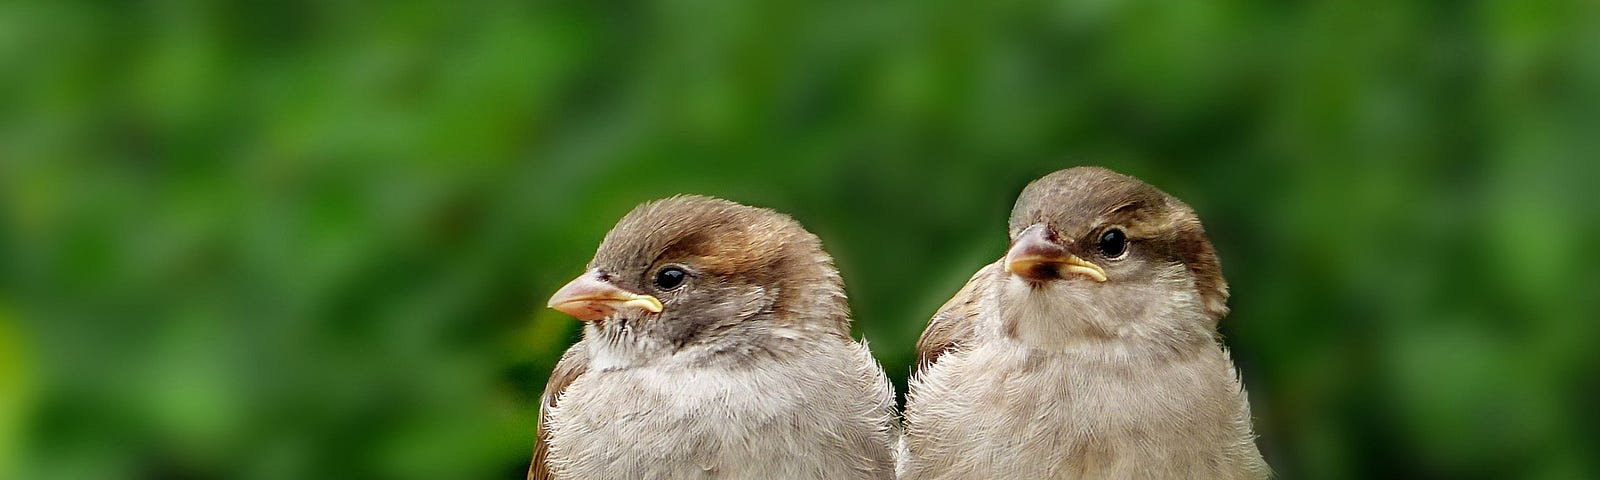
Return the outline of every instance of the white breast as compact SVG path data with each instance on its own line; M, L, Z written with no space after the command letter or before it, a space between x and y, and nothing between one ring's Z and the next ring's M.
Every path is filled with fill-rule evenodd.
M570 387L550 414L552 459L556 473L563 478L893 478L889 425L893 400L882 372L861 344L837 342L806 358L741 366L700 368L667 363L636 368L588 372Z
M998 339L946 357L912 381L907 411L907 441L910 453L905 478L1101 478L1188 479L1261 478L1266 474L1250 433L1248 408L1229 360L1220 350L1162 365L1126 361L1106 362L1078 355L1049 354Z

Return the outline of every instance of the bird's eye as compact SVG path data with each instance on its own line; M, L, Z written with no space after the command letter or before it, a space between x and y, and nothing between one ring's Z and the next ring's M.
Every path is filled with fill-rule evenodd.
M684 270L678 267L667 267L658 271L654 281L655 285L662 290L671 290L681 285L688 275Z
M1097 246L1101 254L1108 258L1117 258L1126 253L1128 245L1128 241L1124 232L1118 228L1111 228L1102 233L1098 242Z

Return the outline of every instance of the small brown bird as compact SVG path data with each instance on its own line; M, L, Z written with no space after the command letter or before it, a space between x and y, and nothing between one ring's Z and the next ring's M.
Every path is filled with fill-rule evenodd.
M1022 478L1255 479L1270 475L1254 443L1249 407L1240 379L1214 328L1227 311L1228 290L1216 256L1194 212L1186 204L1137 179L1095 166L1058 171L1028 184L1014 206L1009 224L1011 247L1002 259L981 269L933 317L918 343L919 360L908 388L905 479Z
M776 212L700 196L679 196L635 207L607 234L584 274L555 292L548 305L584 321L583 337L560 358L543 395L530 479L714 478L893 479L893 394L886 377L865 346L849 337L849 310L839 274L817 238L792 219Z

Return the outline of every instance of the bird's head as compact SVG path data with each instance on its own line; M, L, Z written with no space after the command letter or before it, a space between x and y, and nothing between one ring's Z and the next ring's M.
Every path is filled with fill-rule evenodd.
M702 196L679 196L642 204L624 216L605 237L584 273L554 294L548 305L587 323L584 333L598 359L622 365L638 363L692 349L700 353L771 354L783 340L821 334L848 335L848 309L839 275L817 238L789 217L773 211Z
M999 296L1004 315L1013 331L1034 330L1036 335L1077 334L1116 336L1184 326L1174 323L1198 323L1210 327L1227 312L1228 289L1214 251L1194 211L1183 202L1135 178L1097 167L1078 167L1054 172L1027 185L1016 202L1009 223L1011 245L1002 263L1006 273Z

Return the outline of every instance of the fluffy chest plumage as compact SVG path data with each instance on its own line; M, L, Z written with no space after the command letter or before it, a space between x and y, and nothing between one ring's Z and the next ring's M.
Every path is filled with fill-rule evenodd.
M1044 353L1016 343L997 340L943 358L913 381L907 412L908 442L912 455L907 478L1253 478L1259 461L1250 432L1248 411L1230 362L1220 350L1185 358L1152 362L1095 355Z
M707 368L668 365L590 372L569 388L550 416L552 457L556 473L563 478L892 478L892 460L889 452L887 391L873 392L872 374L881 375L875 364L861 365L851 355L822 356L771 365Z

